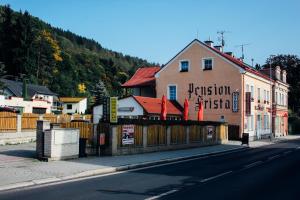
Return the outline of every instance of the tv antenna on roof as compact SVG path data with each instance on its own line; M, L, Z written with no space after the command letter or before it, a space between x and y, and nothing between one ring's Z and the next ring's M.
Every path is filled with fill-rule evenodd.
M245 58L244 53L244 46L250 45L250 43L245 44L237 45L235 46L237 47L241 47L242 55L241 59L243 60Z
M229 31L221 30L222 31L217 31L217 34L221 35L218 37L219 42L220 41L221 41L221 45L223 49L225 45L225 43L224 34L227 33L231 33Z

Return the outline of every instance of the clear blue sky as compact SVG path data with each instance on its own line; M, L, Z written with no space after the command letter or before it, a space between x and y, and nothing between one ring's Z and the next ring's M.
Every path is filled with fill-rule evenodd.
M34 16L38 17L54 26L69 30L75 33L98 41L103 47L134 56L140 57L152 62L164 64L189 43L198 36L201 41L206 40L210 37L216 43L218 38L217 31L222 30L230 31L225 36L226 45L225 50L234 52L236 56L241 56L241 51L237 44L250 43L245 48L245 61L251 64L251 58L257 63L263 64L268 56L272 54L295 54L300 56L300 0L251 0L246 1L236 0L139 0L0 0L0 5L9 4L15 10L27 10Z

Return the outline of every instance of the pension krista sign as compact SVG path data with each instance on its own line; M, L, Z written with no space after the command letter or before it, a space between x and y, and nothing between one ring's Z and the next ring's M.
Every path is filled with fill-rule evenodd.
M231 87L226 85L220 85L214 84L202 86L203 85L197 85L193 83L189 83L188 89L189 99L196 99L195 106L195 110L198 110L199 102L202 101L203 103L204 109L208 109L215 110L221 109L232 110L232 112L238 112L239 108L239 93L235 91L233 93Z

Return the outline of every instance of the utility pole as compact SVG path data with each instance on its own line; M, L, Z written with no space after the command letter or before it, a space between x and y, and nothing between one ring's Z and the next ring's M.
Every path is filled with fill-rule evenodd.
M223 50L225 45L225 41L224 34L227 33L231 33L229 31L221 30L222 31L217 31L217 35L218 33L220 35L219 40L220 42L221 40L221 44Z
M272 91L273 93L273 88L272 73L272 60L274 56L275 55L270 55L269 71L270 83L270 141L274 140L273 139L273 95Z
M245 44L237 45L235 46L237 47L241 47L242 54L241 58L243 61L245 57L244 54L244 46L250 45L250 43Z

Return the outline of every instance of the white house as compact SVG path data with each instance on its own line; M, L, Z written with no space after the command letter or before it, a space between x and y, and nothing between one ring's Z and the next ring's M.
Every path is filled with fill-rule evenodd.
M157 98L146 97L140 96L130 96L125 98L121 99L118 100L118 112L117 114L118 118L129 118L136 119L140 118L147 119L158 120L160 115L161 109L161 99ZM167 118L172 119L180 119L182 115L182 112L183 108L175 101L173 101L167 100ZM102 118L103 114L103 105L93 106L93 123L98 123L101 118Z
M67 114L75 114L73 113L83 114L86 112L87 108L87 98L85 97L60 97L59 99L62 106L62 113Z
M53 111L53 105L55 105L57 100L57 96L54 92L50 91L47 87L38 85L31 84L27 84L26 89L27 89L28 99L24 100L23 95L23 83L16 81L4 79L0 79L0 81L4 84L3 95L0 95L0 107L8 107L13 108L21 112L30 113L35 113L39 114L50 113Z

